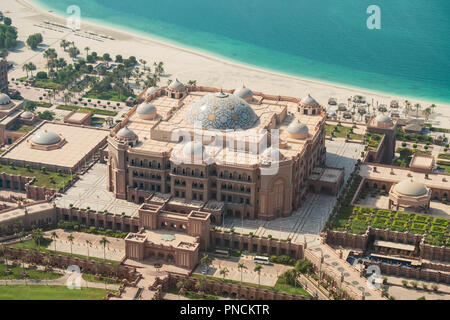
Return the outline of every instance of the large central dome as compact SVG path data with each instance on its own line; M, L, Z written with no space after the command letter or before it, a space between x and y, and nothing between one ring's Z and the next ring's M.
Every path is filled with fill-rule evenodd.
M190 123L200 125L204 129L215 129L224 130L231 129L235 130L240 129L247 129L253 126L257 119L257 116L249 104L242 99L236 96L221 92L206 95L194 102L188 110L186 114L187 119Z

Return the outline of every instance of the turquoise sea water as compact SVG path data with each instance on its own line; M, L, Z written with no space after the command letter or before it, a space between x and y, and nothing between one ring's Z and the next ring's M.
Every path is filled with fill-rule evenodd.
M138 32L251 65L285 73L390 93L450 103L450 0L245 0L33 0L39 5L65 15L68 5L79 5L82 17L93 21ZM366 25L368 5L377 4L381 10L381 30L369 30Z

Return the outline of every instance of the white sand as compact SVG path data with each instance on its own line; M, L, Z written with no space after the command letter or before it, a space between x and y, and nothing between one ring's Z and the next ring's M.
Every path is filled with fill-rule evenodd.
M360 89L298 77L287 75L232 62L197 51L180 47L144 36L107 27L81 20L81 29L112 36L115 40L105 40L101 42L74 35L70 30L62 33L41 28L35 26L46 20L66 25L65 19L47 11L26 0L2 0L2 9L5 16L12 17L13 25L18 28L18 40L25 42L29 34L39 32L43 34L44 43L39 50L33 51L29 49L21 43L17 49L10 53L8 60L13 61L16 65L15 69L10 72L9 78L23 77L25 73L22 69L22 64L32 61L37 65L38 69L44 69L45 61L41 53L49 47L56 48L58 55L70 60L68 54L63 52L59 45L62 39L74 42L81 52L81 57L86 54L84 50L86 46L101 55L107 51L113 59L116 54L120 54L125 58L131 55L136 56L137 60L143 59L147 61L148 66L152 66L153 62L163 61L167 77L161 78L161 85L165 85L167 80L177 78L181 81L196 80L198 85L221 87L229 89L240 87L244 84L251 89L269 94L275 94L302 97L309 93L323 105L327 105L329 96L337 98L339 103L344 102L351 96L358 94L365 95L368 102L373 101L388 105L393 98L403 104L404 100L409 100L412 104L420 103L423 109L430 106L433 102ZM433 122L435 126L450 128L450 104L438 103L434 102L437 106Z

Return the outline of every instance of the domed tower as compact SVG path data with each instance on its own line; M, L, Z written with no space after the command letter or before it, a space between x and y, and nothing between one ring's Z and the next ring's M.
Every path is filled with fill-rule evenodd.
M301 114L308 115L319 115L323 109L323 107L313 98L308 93L308 95L300 100L298 110Z
M152 104L148 102L147 103L143 103L137 107L136 112L139 117L140 118L144 120L152 120L156 118L157 116L157 111L156 107Z
M303 123L295 121L288 126L287 130L290 136L295 139L306 139L309 135L309 130L307 126Z
M391 164L395 153L395 152L397 121L394 121L389 117L383 114L380 114L371 118L370 118L367 124L367 132L380 134L385 136L383 144L380 148L379 153L374 156L371 162L378 162L384 164Z
M126 144L132 147L138 142L138 138L136 134L131 130L127 127L123 127L116 133L115 138L116 141Z
M127 199L127 188L126 190L127 182L127 150L138 142L138 137L132 130L127 127L123 127L116 132L115 134L113 130L108 138L108 162L107 160L108 169L107 173L108 177L108 185L107 189L112 192L116 198L123 199Z
M241 88L237 89L232 93L239 98L243 99L244 101L249 102L253 99L253 92L249 89L244 86Z
M432 191L422 183L411 180L404 180L392 186L389 195L389 209L395 206L395 210L399 210L400 207L411 207L417 209L422 209L426 211L429 209Z
M172 98L179 99L186 95L187 91L187 87L181 82L177 79L171 83L167 88L168 96Z

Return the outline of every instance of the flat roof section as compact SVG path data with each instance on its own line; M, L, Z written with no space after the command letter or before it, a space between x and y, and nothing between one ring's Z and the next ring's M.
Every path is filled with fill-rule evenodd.
M415 246L406 244L390 242L389 241L375 240L374 245L375 246L383 247L409 251L413 251L415 250Z
M0 159L6 159L12 161L22 161L34 163L51 165L68 168L72 168L105 139L108 135L110 131L101 129L83 127L59 123L45 122L20 140L1 156ZM66 142L62 147L52 150L41 150L31 148L26 140L32 139L33 135L40 131L45 131L54 132L63 136Z

